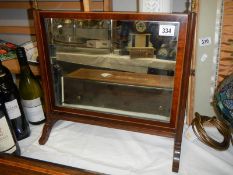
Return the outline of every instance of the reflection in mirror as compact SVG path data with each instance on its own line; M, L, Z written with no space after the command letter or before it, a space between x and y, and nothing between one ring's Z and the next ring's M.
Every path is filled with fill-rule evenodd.
M179 27L179 22L156 21L96 20L50 18L45 20L47 33L47 39L49 42L50 60L52 71L55 102L55 106L64 106L72 108L76 108L130 116L130 117L154 119L169 122L171 110L175 70L177 46Z

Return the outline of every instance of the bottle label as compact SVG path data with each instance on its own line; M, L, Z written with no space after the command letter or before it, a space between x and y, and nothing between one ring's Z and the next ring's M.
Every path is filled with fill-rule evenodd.
M5 105L7 112L9 116L9 117L11 120L17 118L21 116L21 114L17 100L16 99L9 102L6 102Z
M29 100L22 100L22 103L25 114L27 118L30 122L38 122L44 120L45 118L40 98L35 98L37 99Z
M11 133L7 122L5 116L3 116L0 120L0 152L11 153L12 153L17 150L16 149L15 143L12 137L12 134Z

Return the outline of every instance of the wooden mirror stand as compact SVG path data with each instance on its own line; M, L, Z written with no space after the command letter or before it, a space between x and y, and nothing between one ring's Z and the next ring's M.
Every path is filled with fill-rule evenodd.
M42 83L45 101L45 113L47 117L39 143L44 145L48 139L54 123L59 120L71 121L101 126L170 137L174 137L174 151L172 171L178 172L181 149L181 145L187 97L191 58L195 25L195 14L162 14L98 12L45 11L35 10L34 15ZM114 63L121 62L121 66ZM100 58L103 62L99 64ZM82 32L82 36L77 35Z

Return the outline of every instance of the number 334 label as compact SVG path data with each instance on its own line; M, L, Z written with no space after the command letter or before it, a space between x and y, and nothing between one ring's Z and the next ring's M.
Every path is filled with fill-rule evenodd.
M175 34L175 26L173 25L160 25L159 28L159 36L174 36Z

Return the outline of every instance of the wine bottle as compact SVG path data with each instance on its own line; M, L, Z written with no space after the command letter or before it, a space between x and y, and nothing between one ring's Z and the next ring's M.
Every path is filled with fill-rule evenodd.
M20 155L21 153L20 148L18 143L14 132L12 128L11 122L10 122L4 107L2 102L0 102L0 153L6 153L14 155Z
M8 68L2 65L2 61L0 59L0 68L2 72L6 73L7 78L5 79L9 79L10 82L14 82L13 79L12 75L11 74L11 73Z
M29 136L30 134L30 130L28 122L24 114L22 106L20 101L21 101L17 87L12 80L12 76L10 79L9 77L11 76L8 71L6 71L7 68L1 65L0 68L0 97L2 100L4 104L5 108L10 120L15 134L18 141L23 139Z
M42 98L43 96L42 89L38 80L33 74L29 66L24 48L19 46L16 50L16 52L17 56L20 67L20 72L19 89L20 95L22 99L22 103L25 113L25 114L28 119L29 123L36 125L39 124L43 123L45 121L45 117L42 104Z

